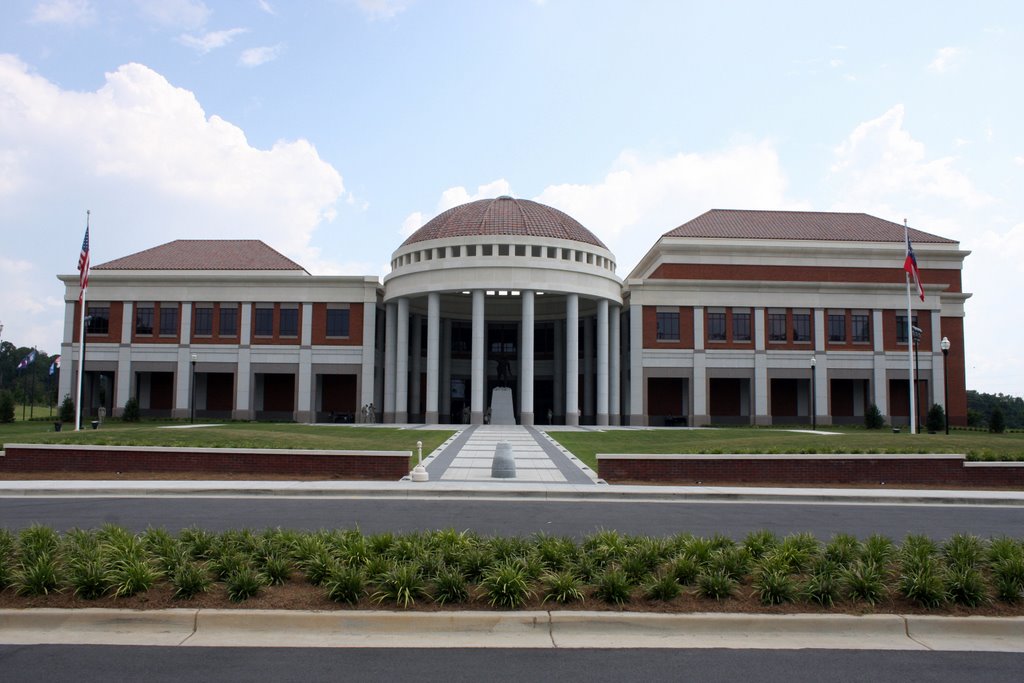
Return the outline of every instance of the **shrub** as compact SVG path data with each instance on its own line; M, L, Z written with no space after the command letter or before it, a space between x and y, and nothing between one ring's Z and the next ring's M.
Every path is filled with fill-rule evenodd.
M862 551L862 546L856 537L848 534L836 534L829 542L826 546L824 552L825 557L840 566L846 566L859 559Z
M270 585L282 585L287 582L290 578L294 568L290 559L284 556L272 553L267 555L263 558L262 571L266 577Z
M995 562L992 567L992 577L997 597L1004 602L1013 603L1017 602L1024 592L1024 556L1013 556L1001 559Z
M982 574L975 568L963 566L950 567L948 574L947 590L950 597L953 601L970 607L976 607L988 601L987 590Z
M667 570L672 576L677 583L683 586L693 583L699 573L700 569L692 557L685 555L681 555L669 563Z
M250 566L244 566L227 577L226 582L227 594L230 601L235 602L241 602L257 595L266 584L266 578Z
M110 584L115 597L128 597L147 590L152 587L158 577L158 572L143 558L123 558L115 561L110 573Z
M194 561L187 561L178 565L170 576L174 599L190 599L199 594L209 591L212 583L205 565Z
M434 576L434 601L441 604L465 602L469 597L468 583L465 576L458 568L445 566Z
M81 556L69 563L68 581L76 596L86 600L91 600L99 598L106 592L110 585L109 574L98 552L92 552Z
M670 601L677 597L681 593L682 589L673 576L668 573L664 573L651 580L645 587L645 596L650 600Z
M838 567L829 561L825 560L818 563L804 585L802 592L802 596L809 601L825 607L831 607L840 596L840 582L838 576Z
M606 603L620 605L629 601L631 596L631 586L627 576L622 570L613 567L604 571L596 580L595 595Z
M742 544L743 546L754 560L758 560L769 551L775 548L779 542L776 534L770 530L762 529L748 534Z
M773 605L788 602L792 602L797 594L797 584L795 579L783 569L777 568L769 568L758 573L754 580L754 587L762 603L766 605Z
M35 596L46 595L52 592L59 592L60 582L60 570L58 561L54 555L47 553L42 553L34 557L14 572L13 585L17 594L24 596Z
M927 414L925 424L928 432L933 433L943 432L945 429L945 412L942 405L937 403L932 405Z
M946 588L946 580L942 569L932 556L919 560L905 563L901 572L898 583L899 592L908 599L923 607L934 608L941 606L949 597Z
M722 569L716 569L701 574L697 580L697 596L704 598L709 598L717 600L722 600L732 596L736 586L736 582L727 572Z
M989 431L991 432L1000 434L1005 432L1006 428L1005 418L1001 409L998 406L993 409L988 421Z
M728 574L733 580L739 581L749 572L751 561L748 551L744 547L740 546L738 547L731 547L720 550L712 556L710 568L721 570Z
M13 423L15 419L15 404L13 394L8 390L4 390L0 392L0 423Z
M131 397L126 401L122 415L122 420L126 422L138 422L140 419L140 411L138 399L135 397Z
M864 601L871 605L875 605L886 597L887 591L883 572L879 565L870 562L858 561L841 572L841 579L848 595L851 599Z
M506 609L514 609L520 606L533 596L525 572L519 563L506 561L495 564L487 570L480 584L491 606Z
M865 427L870 430L882 429L885 425L885 422L882 413L876 404L872 403L869 407L865 414Z
M59 410L59 418L61 422L73 423L75 419L75 405L70 395L66 394L61 403Z
M556 571L548 574L544 580L544 603L550 600L560 604L566 604L572 602L580 602L584 600L584 595L582 591L582 581L571 571Z
M952 569L976 568L985 555L985 544L978 536L956 533L943 546L943 552L947 565Z
M988 547L987 556L988 561L993 565L1004 560L1019 558L1024 560L1024 547L1017 543L1014 539L1003 536L991 540Z
M378 604L386 601L390 601L403 608L407 608L425 594L425 584L420 565L411 562L395 565L382 576L378 585L378 591L371 597Z
M365 578L361 570L357 567L339 564L332 568L323 584L327 592L327 597L335 602L345 602L351 605L356 604L365 592Z
M865 561L869 561L881 566L887 565L892 557L894 550L893 542L888 537L878 534L873 534L867 538L863 545L862 558Z

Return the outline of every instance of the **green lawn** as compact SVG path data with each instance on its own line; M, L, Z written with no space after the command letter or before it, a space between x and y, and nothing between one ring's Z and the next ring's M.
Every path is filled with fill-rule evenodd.
M840 432L836 435L802 434L775 428L724 428L689 430L611 430L603 432L552 432L551 436L593 469L597 468L596 453L950 453L967 454L971 459L1024 460L1024 433L991 434L986 432L961 431L955 430L948 436L944 434L893 434L891 430L869 431L862 428L829 428L829 432Z
M404 430L395 428L277 423L229 422L222 425L184 429L168 429L163 427L188 424L184 422L152 422L128 423L109 421L96 430L89 428L76 433L67 424L64 431L55 433L51 422L22 422L0 425L0 443L43 443L199 447L358 450L411 450L415 462L417 441L423 441L423 452L425 457L452 435L452 430Z

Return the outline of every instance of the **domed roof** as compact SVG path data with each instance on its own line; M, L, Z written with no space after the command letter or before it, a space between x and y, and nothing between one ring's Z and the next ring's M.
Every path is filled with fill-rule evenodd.
M577 241L608 249L605 245L591 232L574 219L559 210L530 200L502 196L494 199L484 199L471 202L450 209L435 217L414 233L404 242L403 246L427 240L498 235L561 239Z

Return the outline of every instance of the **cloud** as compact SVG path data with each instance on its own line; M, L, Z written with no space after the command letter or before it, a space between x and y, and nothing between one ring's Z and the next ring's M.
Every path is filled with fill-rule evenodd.
M92 23L95 19L95 11L88 0L46 0L38 3L33 10L30 20L33 23L48 23L72 25L84 25Z
M181 44L193 49L201 54L205 54L211 51L225 46L232 42L236 36L246 33L248 29L242 28L234 28L224 30L208 32L199 36L195 36L188 34L183 34L177 39Z
M248 67L255 67L274 60L279 57L283 49L283 44L279 44L272 46L265 46L247 49L242 52L239 58L239 64Z
M7 225L19 225L41 239L18 240L5 247L4 259L35 264L34 270L17 276L0 274L0 281L11 283L4 300L58 301L57 309L4 322L23 330L36 329L41 336L22 339L27 344L61 339L63 290L53 273L74 273L87 208L92 210L92 262L96 264L160 244L171 238L261 239L311 270L328 263L310 243L318 227L333 220L345 193L342 177L307 140L279 141L266 150L250 145L242 129L215 115L207 115L191 91L173 86L163 76L141 64L127 64L106 75L104 85L92 92L68 91L36 74L15 56L0 54L0 98L7 114L0 118L0 159L6 192L0 190L0 211Z
M164 26L194 30L203 27L208 20L211 12L202 0L134 0L144 18Z
M938 74L943 74L950 70L963 56L966 52L964 49L956 47L943 47L937 51L935 58L928 64L928 70Z
M272 15L276 15L276 12L269 2L266 0L257 0L257 3L260 9L267 14Z
M857 125L845 140L835 148L830 180L843 188L843 207L850 210L864 210L865 206L888 200L897 200L905 204L917 200L953 200L966 206L977 207L989 204L993 198L978 189L966 175L955 167L957 159L953 157L929 158L924 144L914 139L904 127L905 107L899 103L879 117Z
M465 187L460 186L447 189L442 194L437 206L438 213L462 204L480 199L491 198L506 195L511 195L511 187L508 181L504 179L499 179L479 186L474 194L470 194Z
M1023 166L1024 166L1024 155L1018 155L1013 158L1013 162L1018 165Z
M404 221L399 232L403 238L407 238L426 223L423 212L416 211L408 215Z
M402 12L411 4L412 0L354 0L355 4L361 12L371 20L385 20L390 19Z

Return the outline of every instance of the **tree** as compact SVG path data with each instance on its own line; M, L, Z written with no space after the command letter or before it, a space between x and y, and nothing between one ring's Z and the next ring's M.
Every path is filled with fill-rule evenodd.
M70 395L66 394L60 405L59 416L61 421L64 422L73 423L75 418L75 405Z
M11 392L3 389L0 393L0 423L12 423L15 419L15 413L14 398Z
M122 419L127 422L137 422L140 418L139 402L136 397L131 397L126 401L122 415Z
M944 431L945 427L945 412L942 405L936 403L932 405L926 416L926 428L928 432L933 433Z
M1006 422L1000 407L996 406L992 411L989 420L989 431L993 433L1004 433L1006 429Z
M865 415L865 427L872 430L884 427L885 422L880 410L876 404L872 403L867 411Z

